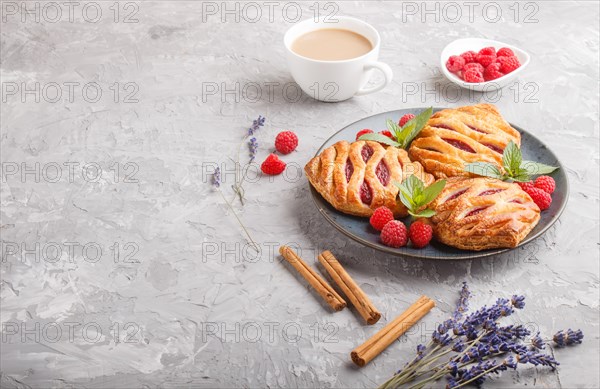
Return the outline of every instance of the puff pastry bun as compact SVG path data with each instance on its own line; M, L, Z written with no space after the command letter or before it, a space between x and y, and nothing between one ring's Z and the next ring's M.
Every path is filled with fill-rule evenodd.
M515 144L520 145L520 134L503 119L495 106L488 104L479 104L452 109L445 109L434 114L415 140L411 144L409 151L410 158L421 163L425 168L427 172L431 173L437 178L445 178L455 176L470 176L464 170L464 166L468 163L480 161L494 163L502 167L502 153L507 144L512 140Z
M477 251L487 249L516 247L535 226L540 218L540 210L527 193L514 183L508 183L494 179L481 177L477 178L453 177L448 179L445 187L440 194L428 207L436 211L436 215L426 221L432 225L435 238L443 243L457 248Z
M433 176L425 172L421 164L410 161L405 150L392 147L384 147L379 143L371 141L358 141L351 143L343 140L323 150L321 154L309 161L305 167L306 174L311 184L333 207L342 212L358 216L370 217L375 209L381 206L385 206L392 210L396 217L402 217L408 215L406 207L397 199L399 190L393 182L401 182L409 176L415 174L427 185L431 184L434 180Z

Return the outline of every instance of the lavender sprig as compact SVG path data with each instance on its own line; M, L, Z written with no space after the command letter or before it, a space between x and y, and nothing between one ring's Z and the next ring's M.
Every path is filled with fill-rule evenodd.
M557 347L563 347L582 343L583 335L581 330L574 331L569 329L565 332L562 330L558 332L553 336L553 340L556 344Z
M235 171L235 183L231 186L234 192L234 196L230 202L231 204L235 199L236 197L239 198L241 204L244 205L244 194L245 192L243 186L249 169L244 169L244 174L241 173L240 163L240 157L242 145L247 141L249 152L249 162L250 164L254 162L258 149L258 143L255 134L265 124L266 118L260 115L259 115L257 119L254 119L251 127L247 131L238 147L237 157L234 162L236 170Z
M466 282L463 282L463 285L461 289L460 294L459 301L453 315L454 320L458 321L462 318L463 314L468 310L468 303L471 296L471 293Z
M232 205L228 202L220 188L221 184L221 171L219 167L216 167L213 173L212 179L213 183L213 187L218 191L230 210L233 214L245 233L251 246L255 249L258 254L260 250L258 245L252 238L249 232L236 212Z
M554 371L559 364L552 356L541 352L547 342L542 339L538 333L532 337L530 332L524 325L502 325L499 321L513 314L516 309L523 309L525 305L525 296L513 295L511 299L499 298L492 306L485 306L467 315L468 303L471 294L465 282L460 293L456 309L452 314L452 318L445 321L436 328L429 343L417 346L417 355L380 388L396 388L410 384L409 388L421 388L444 377L447 378L447 388L457 388L471 384L481 385L490 374L497 374L510 369L516 369L518 365L546 366ZM551 339L559 347L581 343L583 335L580 330L574 331L570 330L560 331Z

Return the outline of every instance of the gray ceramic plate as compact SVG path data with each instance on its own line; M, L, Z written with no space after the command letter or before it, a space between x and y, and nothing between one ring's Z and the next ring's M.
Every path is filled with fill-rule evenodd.
M385 246L379 240L379 234L370 226L368 219L351 216L337 211L311 186L311 192L318 209L328 222L348 237L366 246L394 255L419 258L452 260L463 259L470 259L499 254L512 249L495 249L476 252L457 249L434 241L424 249L415 249L409 246L397 249ZM567 176L564 167L553 152L534 136L518 126L510 124L521 133L521 148L524 159L560 167L550 175L556 180L556 189L552 196L553 200L550 208L542 212L540 221L530 234L523 240L519 246L525 245L542 235L550 226L556 222L566 205L569 192ZM387 112L371 116L350 124L330 137L321 147L315 155L321 154L322 150L341 140L354 141L357 132L367 127L375 131L384 130L386 118L397 122L401 116L407 113L416 114L424 109L406 109ZM437 107L434 112L443 109Z

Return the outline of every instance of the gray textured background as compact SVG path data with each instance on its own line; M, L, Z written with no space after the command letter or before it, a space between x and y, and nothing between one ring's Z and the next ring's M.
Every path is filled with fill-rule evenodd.
M285 20L283 3L274 3L272 21L266 5L259 2L263 17L256 23L224 13L220 1L208 7L191 1L127 3L102 2L88 5L85 16L91 21L95 16L94 4L102 5L102 15L96 23L83 19L81 2L70 22L66 9L55 24L56 11L40 3L40 22L21 19L4 0L1 39L2 110L1 147L4 172L1 194L2 208L1 318L2 324L1 387L281 387L372 387L384 381L412 355L414 349L453 308L461 280L471 283L475 306L517 292L527 295L527 307L510 318L548 335L566 327L581 328L587 337L578 348L555 351L561 365L556 375L541 368L507 374L488 387L599 387L598 264L599 206L598 52L598 2L554 2L502 3L500 19L494 23L494 7L482 2L471 10L460 3L460 15L443 3L427 4L438 13L423 16L421 3L410 3L420 11L411 17L401 2L320 2L321 16L331 12L359 17L373 24L382 34L381 59L394 68L394 83L382 92L336 104L318 103L302 95L298 101L285 64L282 36L295 16L295 6L288 6ZM332 132L365 116L394 109L426 106L455 106L481 101L496 103L507 119L529 130L551 147L567 167L571 186L571 199L560 221L541 238L522 249L488 259L448 263L390 257L359 246L328 226L313 207L306 180L297 171ZM520 46L533 56L518 83L496 95L472 94L451 88L438 69L438 54L449 40L471 36L495 39ZM259 177L246 185L246 205L233 205L263 252L257 259L245 250L243 232L217 192L210 187L210 173L216 163L231 173L239 141L254 117L266 115L268 124L258 133L260 162L269 153L276 132L291 128L301 137L298 151L286 157L289 175L271 179ZM384 320L368 328L351 309L334 314L272 253L273 246L288 243L301 247L302 256L312 263L320 250L332 249L384 314ZM349 363L349 352L422 294L432 297L439 305L427 318L365 368L357 369ZM237 2L241 15L253 20L256 11ZM94 90L82 86L94 82L102 91L102 99L93 102ZM225 175L224 194L231 200L232 173ZM12 254L16 245L31 249L39 244L40 252ZM30 90L38 82L41 97L23 93L23 82ZM302 20L315 15L308 2L302 5ZM23 163L32 170L39 163L39 174L22 174ZM54 102L54 83L62 87L62 96ZM78 163L71 178L64 163ZM54 182L57 166L61 166L62 178ZM95 167L102 167L102 174L95 179ZM98 245L103 254L93 262ZM87 162L89 178L81 178ZM240 160L248 160L244 145Z

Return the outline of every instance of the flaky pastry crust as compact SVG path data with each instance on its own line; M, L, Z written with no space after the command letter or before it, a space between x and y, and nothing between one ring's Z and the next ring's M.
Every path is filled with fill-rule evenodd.
M494 179L482 177L475 178L457 177L448 178L446 185L441 193L428 207L436 211L436 215L424 222L432 225L435 238L441 242L457 248L476 251L497 248L512 248L517 246L537 224L540 218L540 211L529 195L515 183L509 183Z
M344 141L340 141L326 149L319 155L310 160L305 167L305 172L311 184L333 207L342 212L358 216L367 217L371 216L374 210L381 206L385 206L392 210L396 217L402 217L408 214L406 207L398 200L398 189L393 182L401 182L409 176L413 174L420 178L427 186L434 181L433 176L425 172L421 164L410 161L408 154L405 150L392 147L384 147L379 143L371 141L358 141L351 143Z
M496 107L490 104L478 104L454 109L445 109L434 114L415 140L413 140L409 149L410 158L414 161L420 162L426 170L437 178L443 178L455 176L469 176L470 174L464 171L465 165L472 162L490 162L502 167L502 153L504 149L511 140L516 144L520 146L520 134L503 119Z

